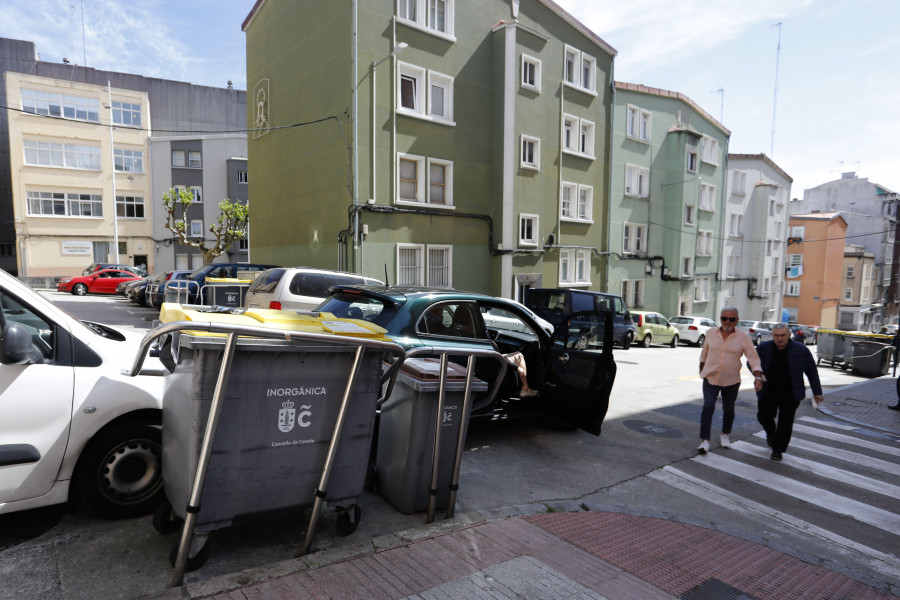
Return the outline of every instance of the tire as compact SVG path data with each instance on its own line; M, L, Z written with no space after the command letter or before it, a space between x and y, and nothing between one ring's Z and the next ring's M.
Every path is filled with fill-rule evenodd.
M648 333L644 337L641 341L641 345L645 348L649 348L651 344L652 339L652 335Z
M759 342L759 338L758 336L753 339L753 344L754 346L758 346Z
M629 332L624 336L622 344L623 350L628 350L631 346L633 342L634 335L630 332Z
M339 535L345 537L353 533L359 525L361 514L361 508L356 504L354 504L346 510L339 510L337 515L336 528Z
M173 533L183 526L184 520L177 516L174 511L172 505L167 501L163 501L156 509L153 513L152 520L152 526L158 533L165 534Z
M679 340L679 336L675 335L672 339L670 343L670 347L675 348L678 346Z
M699 347L703 346L705 342L705 334L701 334L698 338L698 339L695 345Z
M155 509L164 499L161 462L161 431L159 427L133 422L120 425L98 434L88 445L80 457L75 485L80 499L88 510L101 516L112 519L129 518L146 514Z
M83 283L79 283L72 287L71 293L74 295L83 296L87 294L88 290L87 286Z

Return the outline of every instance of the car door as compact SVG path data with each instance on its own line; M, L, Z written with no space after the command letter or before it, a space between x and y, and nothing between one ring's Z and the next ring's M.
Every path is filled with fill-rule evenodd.
M4 503L37 497L49 492L58 474L68 443L71 421L74 387L74 368L69 364L57 364L60 354L59 339L68 339L57 327L27 305L0 288L0 303L2 310L0 324L4 329L8 323L19 323L31 332L36 354L29 364L0 364L0 513Z
M613 358L614 316L613 312L601 312L592 311L570 314L556 328L547 346L544 350L540 384L541 398L549 415L560 418L594 435L599 435L609 404L609 399L616 373L616 366Z
M114 293L116 287L121 280L122 279L115 276L119 273L116 271L107 271L100 271L89 286L89 291L93 293Z

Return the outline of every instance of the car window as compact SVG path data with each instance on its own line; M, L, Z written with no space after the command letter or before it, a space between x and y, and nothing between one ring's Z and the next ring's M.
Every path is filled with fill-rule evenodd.
M512 337L524 341L529 342L538 340L538 336L534 329L518 315L511 311L501 307L492 306L490 307L481 306L482 317L489 331Z
M555 346L575 350L602 351L604 342L604 335L606 323L602 316L597 314L581 314L568 319L554 330L551 343Z
M4 326L10 323L18 323L26 327L31 334L34 346L40 353L44 360L52 359L55 342L53 329L49 322L17 299L0 291L0 305L2 309L3 318L2 325Z
M358 318L370 321L384 328L396 312L394 305L384 301L379 298L349 293L339 292L327 299L313 310L323 312L329 312L340 318Z
M704 320L702 323L702 325L710 327L716 327L716 325L713 321L709 320Z
M475 305L471 303L459 303L450 302L433 305L422 315L417 324L417 332L426 334L458 337L471 339L482 338L479 334L478 321L475 312Z
M254 292L261 293L272 293L275 289L285 272L284 268L278 268L265 271L252 282L248 289L248 293Z
M675 317L671 319L670 318L669 323L674 324L690 324L692 323L692 319L685 317Z

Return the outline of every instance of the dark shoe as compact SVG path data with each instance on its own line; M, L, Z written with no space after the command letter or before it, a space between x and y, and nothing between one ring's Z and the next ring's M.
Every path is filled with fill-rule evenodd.
M771 436L767 436L766 438L766 442L769 447L771 448L773 445L773 437Z
M897 404L888 406L889 409L894 410L900 410L900 403Z
M778 461L778 462L782 461L782 452L775 450L772 451L770 458L774 461Z

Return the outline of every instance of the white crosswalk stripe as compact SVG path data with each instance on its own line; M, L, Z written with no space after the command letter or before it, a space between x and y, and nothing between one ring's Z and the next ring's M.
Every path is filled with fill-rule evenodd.
M837 442L849 443L856 446L895 456L900 457L900 445L891 446L886 443L881 443L864 440L854 437L836 433L800 424L795 424L793 428L794 433L805 433L817 437Z

